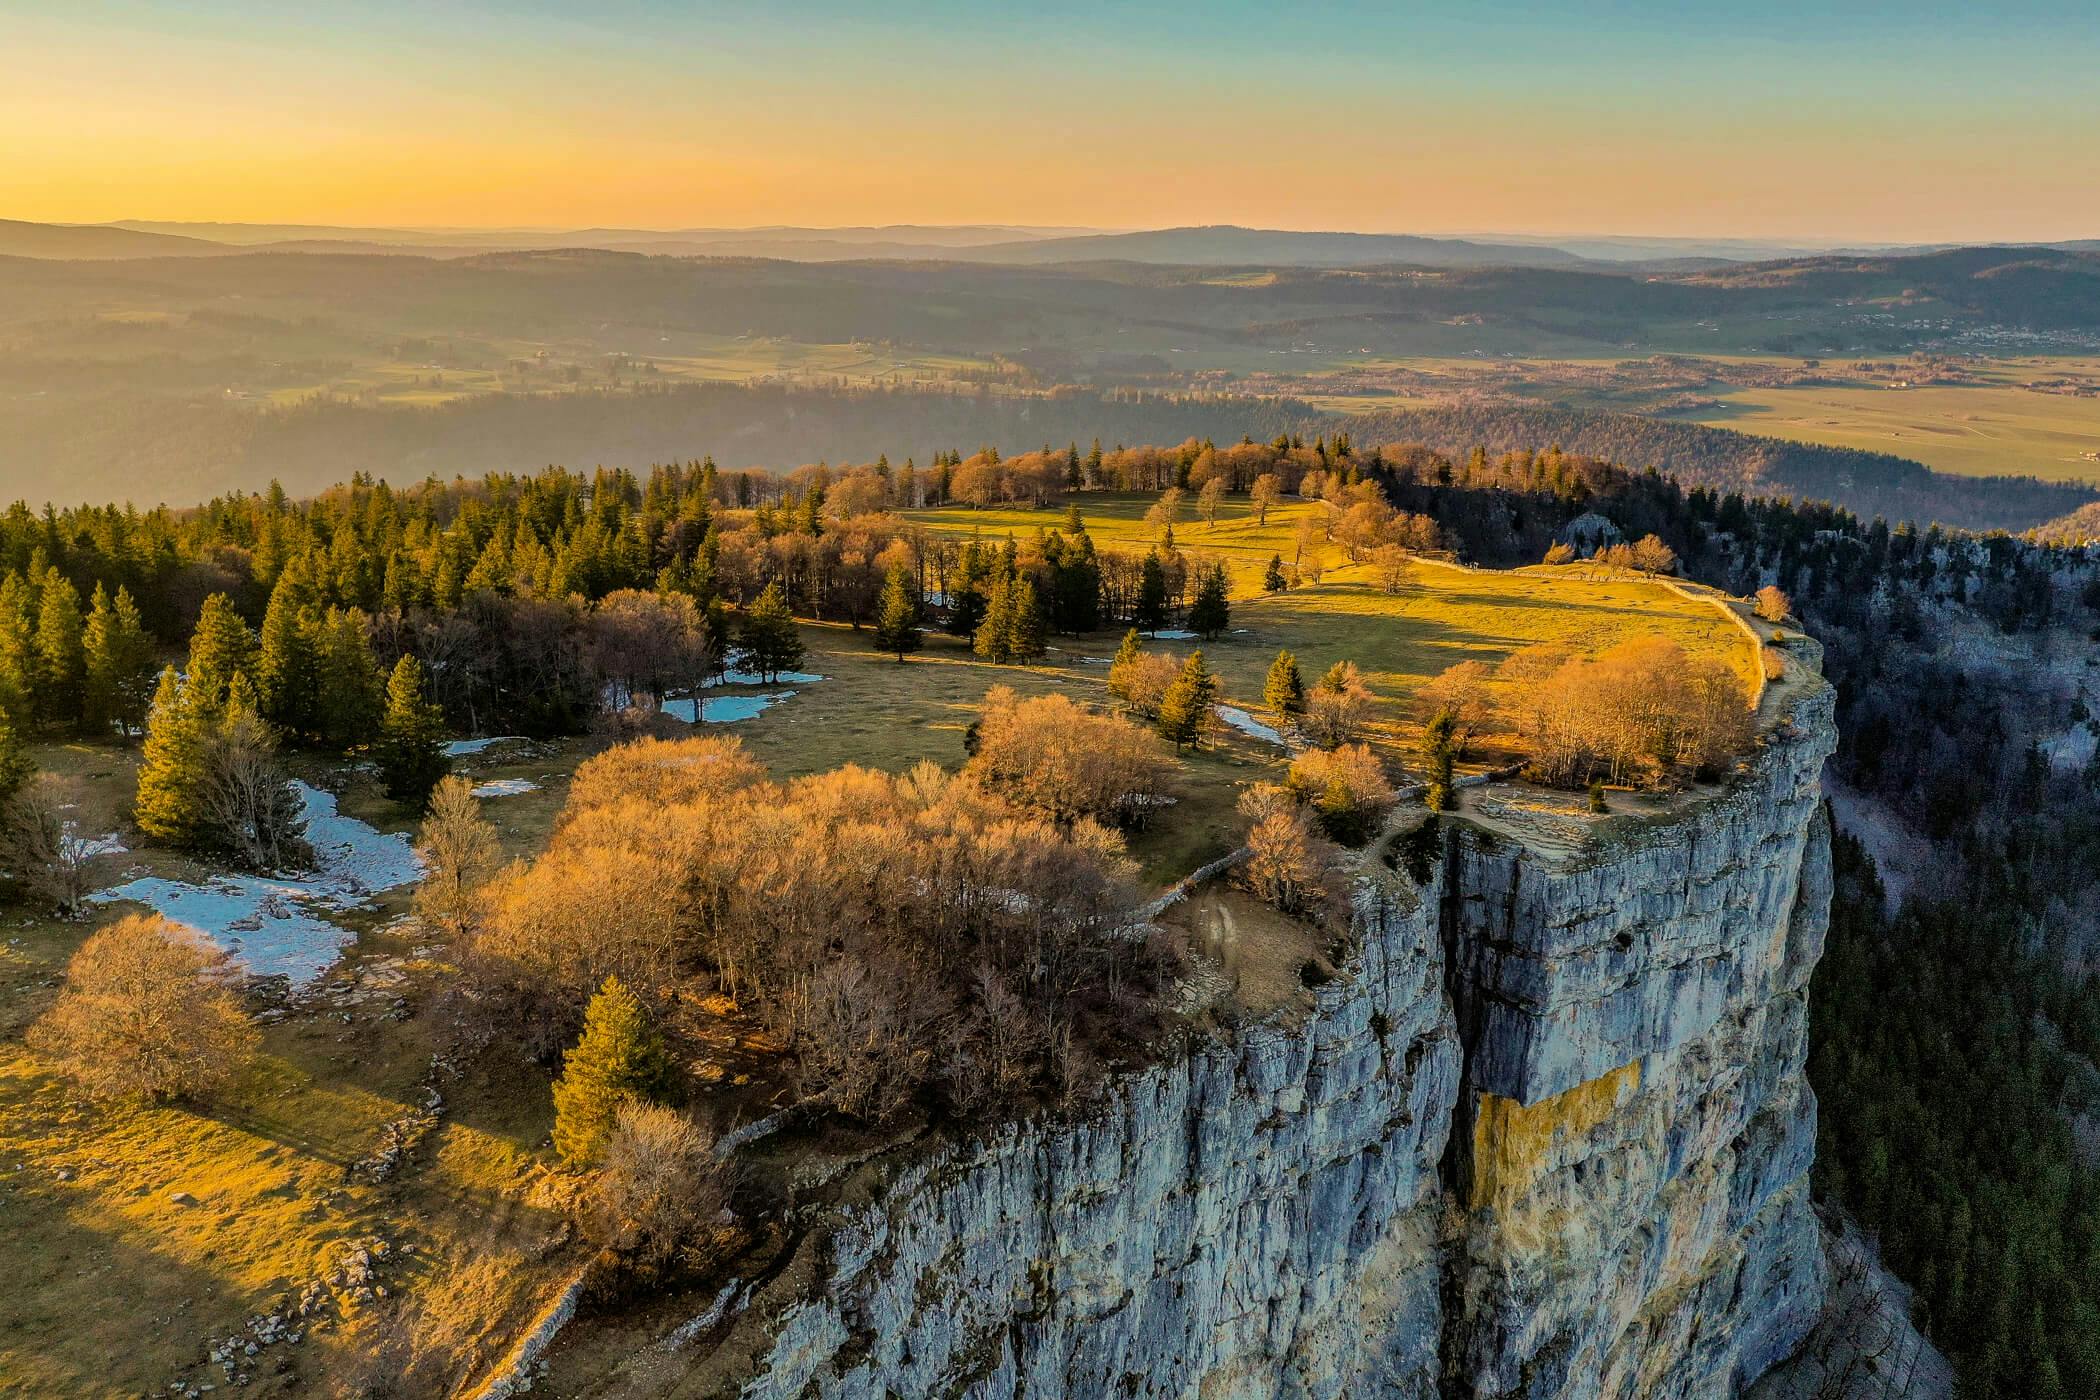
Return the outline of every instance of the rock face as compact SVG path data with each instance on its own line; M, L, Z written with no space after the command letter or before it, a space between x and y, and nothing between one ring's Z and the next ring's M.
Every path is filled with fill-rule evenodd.
M1016 1396L1704 1396L1732 1394L1794 1349L1821 1309L1825 1265L1807 1195L1816 1106L1805 1082L1806 986L1826 929L1830 861L1817 781L1833 740L1830 694L1804 686L1735 784L1673 819L1602 837L1556 859L1464 817L1374 850L1355 894L1352 949L1309 1013L1256 1025L1120 1082L1083 1123L1021 1124L893 1171L868 1203L838 1209L810 1288L773 1318L746 1396Z

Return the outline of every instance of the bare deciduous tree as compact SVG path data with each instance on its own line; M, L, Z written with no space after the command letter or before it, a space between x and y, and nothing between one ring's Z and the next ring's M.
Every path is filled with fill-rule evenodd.
M414 897L416 913L458 935L468 932L480 919L483 890L500 869L501 851L495 828L483 818L470 780L455 774L442 779L432 793L428 812L420 830L417 849L425 864L425 876Z
M582 1223L588 1237L609 1255L620 1272L652 1281L683 1272L704 1272L735 1240L734 1222L727 1218L732 1193L728 1169L716 1159L714 1137L677 1110L636 1100L620 1107L586 1200Z
M225 984L225 958L188 931L157 915L130 915L90 936L68 963L66 983L56 1003L28 1030L28 1043L96 1098L154 1100L196 1096L212 1089L241 1067L254 1052L257 1040L249 1019Z
M1344 661L1335 664L1309 692L1305 714L1299 725L1310 742L1329 748L1357 740L1368 721L1373 695L1354 662Z
M79 786L50 773L39 773L0 806L0 865L38 901L64 917L79 913L89 889L86 866L90 853L89 844L71 830L65 813L77 807Z
M986 693L978 729L977 750L964 772L1016 802L1066 828L1077 819L1091 818L1125 828L1142 826L1160 804L1174 766L1151 732L1116 717L1092 714L1060 694L1022 700L1004 685Z

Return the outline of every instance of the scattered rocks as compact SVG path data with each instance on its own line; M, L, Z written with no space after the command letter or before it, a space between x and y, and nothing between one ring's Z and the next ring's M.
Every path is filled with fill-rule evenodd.
M170 1192L168 1198L171 1204L184 1207L190 1207L200 1204L195 1197L187 1191L178 1189Z
M423 1105L383 1125L373 1151L350 1166L351 1175L376 1183L390 1179L437 1124L445 1111L446 1101L436 1082L441 1078L457 1078L458 1070L453 1063L441 1055L433 1054L421 1087L424 1097Z

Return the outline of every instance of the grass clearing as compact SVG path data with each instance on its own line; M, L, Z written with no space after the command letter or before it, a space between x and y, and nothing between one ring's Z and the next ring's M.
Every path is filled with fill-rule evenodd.
M209 1104L138 1108L86 1105L21 1045L20 1033L54 998L67 958L119 906L81 922L12 917L0 937L0 1268L15 1283L0 1292L0 1392L81 1396L154 1394L178 1379L229 1385L206 1349L330 1274L349 1249L379 1238L389 1249L376 1271L386 1297L332 1288L301 1343L261 1349L247 1394L310 1393L366 1345L399 1301L416 1307L420 1344L459 1380L495 1353L560 1272L551 1246L565 1235L560 1211L533 1201L551 1114L545 1070L502 1054L464 1059L453 1073L433 1074L432 1054L451 1051L455 1035L439 996L451 969L398 920L410 893L402 889L345 919L360 935L340 963L288 1004L258 989L263 1038L259 1060ZM115 830L130 787L137 751L78 744L37 748L36 762L79 783L83 831ZM398 1171L383 1180L352 1168L375 1151L384 1129L425 1104L426 1085L442 1092L447 1109ZM489 804L512 853L538 849L555 805L536 793ZM136 868L192 880L204 871L193 859L145 847L98 859L98 884ZM342 809L396 830L407 824L399 808L353 784ZM450 1285L471 1269L486 1275L470 1297ZM523 766L575 761L540 749Z
M1287 565L1294 559L1294 533L1300 520L1326 509L1318 503L1292 499L1269 510L1266 523L1258 521L1244 496L1229 497L1214 526L1198 518L1193 491L1183 503L1182 518L1174 526L1175 545L1185 553L1217 555L1227 566L1234 596L1258 594L1268 561L1279 553ZM1010 534L1025 544L1040 529L1060 529L1064 509L1009 506L981 510L953 507L905 513L907 518L939 533L966 537L974 533L995 544ZM1158 497L1146 493L1084 494L1074 498L1097 547L1143 554L1159 541L1143 519ZM1322 553L1323 564L1339 560L1340 551L1330 546Z
M1826 387L1740 390L1725 397L1723 411L1698 416L1701 423L1802 442L1883 452L1918 460L1935 470L1964 475L2029 475L2062 482L2100 480L2100 460L2082 454L2100 452L2100 398L2034 392L2010 385L1961 386L1892 389Z
M1188 521L1176 526L1176 546L1187 552L1213 552L1227 563L1233 594L1231 631L1203 646L1207 661L1220 673L1225 701L1259 715L1266 670L1279 648L1293 650L1308 686L1336 661L1355 660L1379 697L1377 740L1404 763L1419 726L1410 697L1423 683L1463 660L1492 664L1533 643L1576 639L1586 650L1599 651L1635 637L1661 633L1694 655L1721 658L1754 686L1758 663L1742 635L1712 605L1691 600L1652 580L1626 574L1602 575L1581 566L1490 571L1418 560L1418 583L1397 595L1384 592L1367 565L1350 565L1332 544L1321 551L1327 570L1320 584L1270 595L1260 585L1270 556L1292 557L1298 521L1326 507L1295 499L1271 510L1266 524L1258 523L1243 497L1230 498L1215 527ZM1027 540L1037 529L1060 527L1062 510L1012 507L988 510L952 508L912 513L911 519L943 533ZM1155 497L1138 495L1078 496L1084 523L1099 546L1141 552L1155 543L1142 518ZM1076 652L1107 655L1114 646L1058 641ZM1180 656L1197 644L1180 641L1156 645Z

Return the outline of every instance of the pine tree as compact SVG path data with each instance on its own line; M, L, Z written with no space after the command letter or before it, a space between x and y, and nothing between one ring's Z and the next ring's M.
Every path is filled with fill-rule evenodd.
M152 674L150 645L128 591L121 589L113 601L105 586L97 584L84 633L84 680L83 723L90 733L105 734L118 725L127 731L143 715Z
M1139 630L1149 633L1157 632L1167 622L1167 599L1164 567L1156 550L1148 553L1143 563L1139 589L1132 620Z
M274 587L263 622L253 676L259 709L264 718L286 732L303 737L317 733L318 670L314 644L313 596L300 568L292 567L283 571Z
M190 642L185 681L200 705L215 706L223 702L235 673L253 673L255 666L255 640L253 632L235 610L232 601L225 593L214 593L205 600Z
M140 830L150 837L177 846L195 845L207 821L200 796L206 777L210 734L204 697L180 681L172 666L162 671L150 711L137 783L133 817Z
M1013 580L1002 571L993 577L984 617L976 631L973 647L977 655L996 664L1003 664L1013 659L1012 647L1014 639Z
M654 1098L662 1094L670 1079L670 1060L637 998L615 977L608 977L588 1005L582 1036L565 1057L563 1073L552 1088L555 1116L553 1143L564 1160L579 1167L596 1161L622 1103L631 1098Z
M1266 592L1279 592L1287 589L1288 582L1279 553L1272 555L1264 575L1263 585Z
M1064 534L1075 537L1085 535L1087 531L1078 503L1075 501L1068 504L1063 527Z
M1280 650L1268 671L1265 681L1263 699L1266 706L1281 718L1303 714L1306 702L1305 689L1298 665L1292 651Z
M422 806L434 786L448 773L451 764L443 748L444 724L439 708L424 698L424 670L413 656L403 655L397 662L387 685L384 716L379 724L374 753L384 791L391 799Z
M1011 659L1018 661L1032 660L1041 657L1046 649L1046 631L1043 613L1032 577L1024 573L1017 576L1011 588L1010 597L1007 650Z
M35 699L40 718L48 725L70 727L80 723L85 695L85 660L84 627L78 591L54 566L46 572L41 589L36 637Z
M743 622L740 639L744 650L744 665L771 683L781 672L793 670L801 663L804 652L802 640L778 581L768 585L751 606Z
M901 665L907 653L919 649L921 642L918 624L917 588L907 567L901 562L891 567L878 605L874 639L879 650L894 653Z
M1198 649L1190 655L1181 672L1168 687L1161 701L1157 724L1160 734L1178 747L1199 745L1214 723L1213 707L1218 691L1218 681L1205 664L1202 651Z
M330 748L349 749L372 741L387 707L387 697L366 630L364 615L358 611L332 608L312 629L318 687L315 719L319 736Z
M36 671L35 622L32 610L32 590L20 574L11 572L0 584L0 712L11 717L19 735L31 724Z
M1456 717L1448 710L1438 711L1425 728L1419 742L1428 775L1425 803L1432 812L1441 812L1458 804L1454 780L1454 765L1458 750Z
M1223 563L1218 563L1204 571L1188 613L1188 627L1206 639L1214 638L1228 628L1230 617L1227 576Z
M0 804L4 804L23 788L33 771L33 766L20 736L7 714L0 710Z

